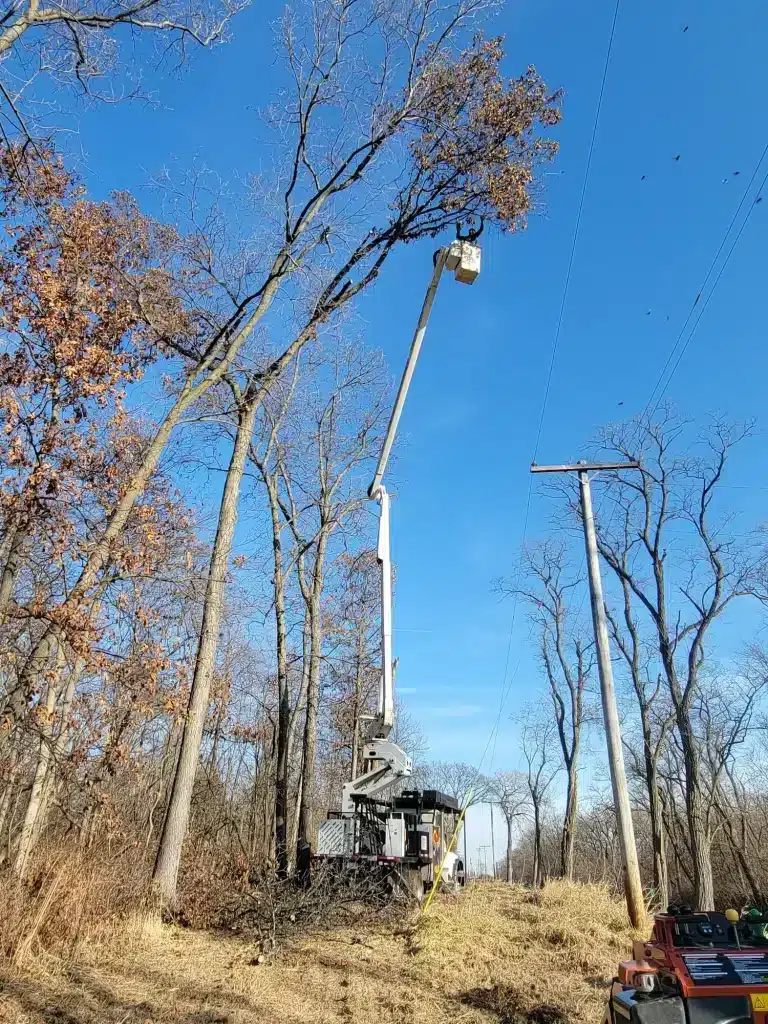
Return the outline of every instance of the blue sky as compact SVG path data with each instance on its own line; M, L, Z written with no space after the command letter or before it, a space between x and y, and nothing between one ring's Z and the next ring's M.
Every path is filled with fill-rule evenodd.
M474 761L481 756L496 716L507 656L512 608L492 594L491 580L512 570L521 544L531 462L614 5L613 1L520 0L503 5L497 22L506 39L510 75L533 63L551 87L565 89L559 154L525 234L485 237L483 274L471 289L444 280L402 424L401 442L393 472L393 553L398 566L395 644L404 699L426 728L433 758ZM598 424L642 410L766 141L768 7L756 0L727 5L712 0L622 0L571 282L538 453L539 463L573 459ZM79 130L89 184L96 193L117 187L136 190L164 164L202 161L233 182L261 165L255 108L266 104L277 77L266 23L280 11L277 2L262 0L236 20L232 44L197 56L191 71L178 79L157 80L158 105L122 104L83 112ZM766 268L768 201L756 207L667 393L684 413L698 416L716 410L735 417L761 416L768 373ZM360 311L368 343L384 349L393 374L399 374L431 268L431 245L399 252ZM536 694L539 682L519 609L508 664L515 673L494 753L494 768L517 764L514 727L507 715ZM736 455L727 480L736 506L752 521L760 520L767 495L765 445L759 438ZM545 534L550 504L534 490L527 537ZM729 630L734 649L745 635L738 623Z

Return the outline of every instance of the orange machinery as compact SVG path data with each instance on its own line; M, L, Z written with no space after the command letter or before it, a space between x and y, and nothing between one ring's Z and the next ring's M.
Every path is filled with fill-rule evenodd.
M667 913L656 917L650 941L635 941L632 959L621 963L612 989L604 1024L768 1024L768 917L754 909L740 915L736 911L695 913L686 907L670 907Z

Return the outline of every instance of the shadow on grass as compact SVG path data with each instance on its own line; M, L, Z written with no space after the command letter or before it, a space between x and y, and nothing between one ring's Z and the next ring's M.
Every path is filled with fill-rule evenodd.
M36 1024L152 1024L172 1021L176 1024L228 1024L232 1019L227 1009L210 1006L210 995L206 1008L182 1010L159 1007L149 1000L133 1001L117 998L108 987L86 982L82 978L77 985L64 990L57 986L53 988L36 979L22 978L0 972L0 991L4 998L4 1005L9 1006L18 1015L9 1019ZM256 1007L249 1007L249 1014L258 1019ZM5 1019L0 1009L0 1019Z
M547 1004L541 1004L526 1010L521 1004L518 993L511 987L498 984L488 988L478 987L464 993L458 998L461 1003L472 1008L495 1014L500 1024L570 1024L568 1016L558 1007Z

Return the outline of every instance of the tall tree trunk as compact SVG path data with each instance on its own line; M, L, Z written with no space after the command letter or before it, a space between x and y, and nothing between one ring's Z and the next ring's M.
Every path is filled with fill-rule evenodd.
M693 862L695 903L696 909L703 911L714 909L714 887L711 857L711 837L703 821L703 816L700 809L701 795L697 794L692 797L690 814L692 844L694 856Z
M320 658L323 632L321 617L321 601L323 590L324 563L327 541L327 531L321 527L317 545L308 611L310 628L310 655L303 748L303 757L299 822L299 839L311 844L312 838L315 786L317 732L320 680Z
M2 573L0 577L0 626L4 623L13 594L14 585L21 560L23 546L27 531L22 523L16 523L9 532L8 537L4 540L3 549L4 562Z
M689 830L693 875L695 910L706 911L714 909L714 888L711 855L711 837L708 816L705 808L700 775L700 761L697 740L693 732L686 709L679 709L677 715L678 730L683 751L685 771L685 790L686 812Z
M44 805L47 780L52 758L52 728L57 694L55 680L48 683L42 717L40 715L38 753L32 787L30 793L14 862L14 870L19 878L25 879L29 865L29 859L39 832ZM57 644L57 658L60 669L63 662L63 652L61 644ZM50 653L50 643L45 650Z
M218 764L218 752L223 722L225 716L226 706L226 701L222 698L216 716L213 733L213 739L209 758L208 767L209 775L212 781L216 779Z
M238 426L222 498L205 594L202 626L181 747L153 873L153 879L163 905L175 906L177 882L183 844L188 825L196 771L198 766L204 725L209 703L223 609L226 576L237 519L240 489L257 410L256 402L249 402L239 411Z
M653 863L653 881L658 903L664 912L669 904L669 891L663 811L659 789L656 757L646 741L645 751L646 781L649 801Z
M48 758L48 765L42 776L42 791L39 796L37 810L31 821L31 848L33 849L45 826L52 798L57 790L59 781L56 776L56 771L68 744L72 730L68 722L69 715L77 685L85 667L84 659L78 659L70 673L60 707L60 723L57 736L53 739ZM56 678L59 678L64 661L63 648L60 643ZM19 873L22 878L26 872L26 863ZM29 802L32 804L32 794Z
M307 696L302 751L302 771L300 779L300 791L298 825L298 838L311 843L314 801L319 690L319 654L321 631L319 620L319 601L315 607L315 600L307 611L310 619L310 663L307 681Z
M540 809L538 801L534 801L534 848L533 871L533 878L532 883L534 888L538 888L541 883L542 857L542 832L540 816Z
M358 774L361 705L362 689L362 667L364 652L364 635L362 629L358 627L357 647L356 653L352 722L351 753L351 762L350 781L354 780Z
M302 796L303 790L303 772L299 772L297 787L295 806L295 812L293 817L291 837L291 849L296 850L301 833L300 829L301 821Z
M262 810L262 830L264 855L267 860L276 859L276 843L275 838L276 834L275 821L275 805L269 782L272 771L265 767L265 773L263 789L264 796Z
M289 746L291 715L291 706L288 673L286 614L285 605L285 573L281 538L282 532L281 512L279 502L277 477L263 472L269 501L272 529L273 567L273 591L276 637L277 682L278 694L278 718L276 740L276 779L274 808L276 857L278 876L285 877L288 871L288 845L287 826L289 810Z
M511 884L512 880L513 833L513 821L511 817L506 817L507 833L506 868L506 882Z
M708 812L704 805L704 795L701 782L699 744L691 723L690 702L697 686L697 667L694 649L689 650L687 679L685 693L679 680L675 658L675 649L670 637L667 622L665 581L663 561L655 560L654 565L658 613L657 622L660 654L673 704L684 764L685 802L693 875L695 910L705 911L714 909L714 890L711 857L711 833Z
M560 863L561 875L569 881L573 881L574 865L574 853L578 808L578 746L575 746L573 755L567 763L567 790L565 814L561 836Z

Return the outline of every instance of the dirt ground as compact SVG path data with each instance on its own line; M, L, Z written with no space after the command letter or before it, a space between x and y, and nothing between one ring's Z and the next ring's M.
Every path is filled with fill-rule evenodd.
M358 1024L468 1024L495 1021L505 1024L599 1024L606 988L619 960L628 954L633 936L622 907L601 888L557 882L536 893L500 883L472 885L459 896L436 899L428 912L398 926L369 926L363 931L345 928L294 939L274 957L259 964L256 946L239 938L133 921L111 944L85 943L68 964L38 954L21 968L0 965L0 1021L17 1024L244 1024L258 1020L278 1024L320 1024L342 1021Z

